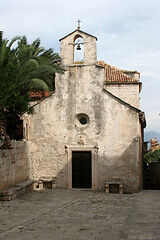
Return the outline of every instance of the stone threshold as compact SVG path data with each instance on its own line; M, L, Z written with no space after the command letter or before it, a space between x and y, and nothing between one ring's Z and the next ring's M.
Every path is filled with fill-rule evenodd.
M71 190L80 191L95 191L91 188L71 188Z

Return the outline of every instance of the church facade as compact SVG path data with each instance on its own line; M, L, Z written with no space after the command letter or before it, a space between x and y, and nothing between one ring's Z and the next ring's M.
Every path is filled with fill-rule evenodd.
M38 179L42 177L57 177L56 184L58 188L87 188L95 190L100 190L104 189L104 182L119 179L123 182L124 192L138 192L142 187L143 178L142 173L143 166L142 159L143 129L145 126L145 120L144 113L139 110L139 93L141 89L141 83L139 80L139 73L135 71L127 71L116 68L107 64L102 61L97 61L96 37L78 29L60 39L61 47L60 53L61 59L61 65L65 70L65 74L56 74L55 92L36 104L34 107L34 114L30 115L24 114L23 117L25 139L31 142L31 177Z

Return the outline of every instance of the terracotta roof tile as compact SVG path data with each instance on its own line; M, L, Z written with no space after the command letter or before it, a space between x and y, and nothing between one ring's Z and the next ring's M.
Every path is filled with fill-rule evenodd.
M46 91L42 91L32 92L30 93L30 97L34 99L39 99L39 100L50 95L52 92L49 92L45 90Z
M104 66L105 68L105 72L106 82L115 82L113 83L120 82L126 82L124 83L131 82L138 82L140 81L133 78L133 77L128 74L125 73L128 72L129 74L129 71L119 69L115 67L105 63L104 61L99 61L98 60L97 65ZM132 72L133 74L132 70L130 73Z

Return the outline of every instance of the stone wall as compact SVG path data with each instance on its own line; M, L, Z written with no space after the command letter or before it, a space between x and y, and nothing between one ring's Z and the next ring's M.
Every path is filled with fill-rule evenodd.
M64 74L56 76L56 89L55 93L45 99L35 106L33 115L23 114L24 127L27 140L31 141L31 177L36 178L44 176L53 177L57 177L56 185L60 188L72 188L72 151L90 151L92 154L92 189L104 189L104 183L107 181L120 178L123 182L125 192L135 192L141 190L142 181L141 170L142 166L141 149L141 127L139 123L139 110L125 104L113 95L114 94L118 97L137 108L139 105L139 84L128 84L110 89L104 90L105 76L104 68L96 65L97 61L96 56L96 38L82 32L74 32L67 37L61 40L61 50L62 66L66 70ZM84 64L73 64L73 41L78 33L84 38ZM78 120L79 116L87 116L85 125Z
M11 149L0 149L0 190L3 190L14 185L26 180L27 179L29 179L30 175L30 142L22 141L12 141Z
M75 33L74 31L72 34L68 35L68 37L64 39L61 39L61 50L60 48L61 63L64 65L69 65L74 64L74 50L73 52L74 47L73 42L74 44L74 39L76 36L80 36L83 38L84 42L84 49L85 47L84 56L84 63L87 64L96 64L97 60L96 43L96 38L82 32L82 31L78 31Z
M104 189L104 181L119 177L124 182L124 192L135 192L141 190L141 176L140 171L141 167L140 150L140 135L139 112L132 109L113 98L106 92L102 90L104 78L104 69L96 66L83 66L79 67L68 67L66 72L57 79L57 92L34 107L34 115L23 116L24 125L28 126L28 137L31 142L31 166L33 178L38 178L44 176L53 176L57 177L57 187L65 188L70 186L68 179L71 178L71 172L69 173L71 159L65 148L67 145L71 149L79 145L76 149L80 149L80 151L86 151L87 147L90 147L90 151L94 151L94 147L98 146L97 158L96 156L94 183L95 189ZM77 123L77 114L86 114L89 118L89 123L83 126ZM84 140L82 145L80 142L80 138Z
M139 109L139 83L130 83L128 84L120 84L106 85L105 88L109 91L116 96L134 107Z

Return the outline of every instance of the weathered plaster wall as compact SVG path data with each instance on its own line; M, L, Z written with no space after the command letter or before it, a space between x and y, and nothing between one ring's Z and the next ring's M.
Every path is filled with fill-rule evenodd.
M99 189L104 189L104 181L119 178L124 182L124 191L133 192L140 190L141 182L141 178L140 169L141 165L140 152L140 135L139 112L132 108L126 105L103 90L105 79L104 67L96 66L96 38L86 34L81 34L84 39L85 44L84 46L85 56L83 64L73 64L73 40L78 31L61 40L61 51L62 65L66 70L64 75L57 75L56 82L56 92L51 96L42 101L34 107L35 114L29 116L25 115L23 116L26 135L28 140L31 141L31 163L32 177L37 178L44 176L57 176L57 187L67 188L70 184L67 179L71 179L71 151L67 149L79 149L82 151L88 149L93 149L94 163L95 168L94 185ZM139 107L139 86L124 85L120 87L118 86L113 87L113 92L125 101L136 107ZM87 124L81 125L77 118L77 114L86 114L89 119ZM94 151L95 147L98 148L98 152Z
M107 85L105 86L108 91L110 91L110 92L124 101L128 103L136 108L140 109L139 108L139 83L135 84L128 83L130 84L121 84Z
M103 133L99 140L99 145L100 151L98 152L100 161L99 162L98 174L99 178L99 184L102 189L103 183L107 178L107 180L114 179L118 178L122 180L124 184L124 188L126 192L139 191L141 183L140 172L139 146L139 140L140 140L138 131L139 127L138 117L138 113L134 112L131 110L115 102L108 98L108 103L109 107L106 111L106 126L104 126Z
M104 69L94 66L68 67L64 75L59 75L57 79L57 92L53 95L43 101L35 107L35 113L27 119L29 127L28 132L31 143L32 176L36 178L43 176L57 176L57 187L67 187L68 159L68 155L65 151L65 146L70 145L77 145L80 136L84 137L85 145L98 146L97 177L97 183L98 189L103 189L105 181L115 178L123 179L125 191L138 191L140 186L140 176L139 169L140 165L139 156L139 120L138 113L117 101L104 91L102 89L104 77ZM83 112L89 116L89 124L86 126L82 126L77 123L76 115ZM83 145L80 147L83 149Z
M0 150L0 190L2 190L12 186L23 181L30 178L30 143L25 141L21 141L15 142L17 141L12 141L12 148L10 149L6 149Z

